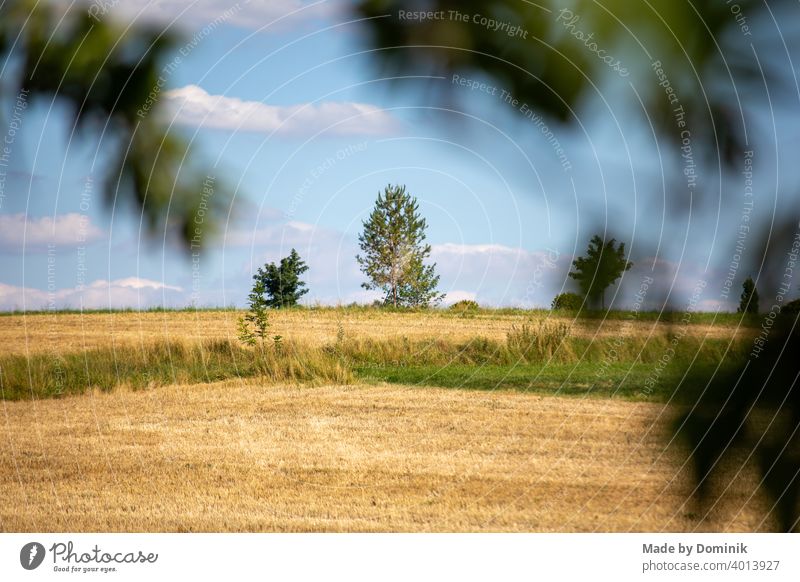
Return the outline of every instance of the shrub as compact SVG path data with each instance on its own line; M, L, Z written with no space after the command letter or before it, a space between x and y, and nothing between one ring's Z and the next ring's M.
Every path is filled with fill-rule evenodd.
M565 292L557 295L553 300L551 306L551 310L558 310L579 311L582 307L584 300L582 296L575 293Z
M476 301L472 300L461 300L449 306L451 310L463 312L468 311L475 311L479 309L479 305Z

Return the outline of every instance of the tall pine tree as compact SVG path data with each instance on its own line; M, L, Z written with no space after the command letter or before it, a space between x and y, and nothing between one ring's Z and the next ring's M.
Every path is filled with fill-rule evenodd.
M406 192L405 187L388 185L383 193L379 193L374 209L363 224L363 231L359 236L360 253L356 258L362 271L370 280L361 286L368 290L379 289L385 293L384 303L392 306L421 307L438 303L445 296L436 290L440 277L435 273L435 264L426 265L425 260L430 256L431 248L425 241L426 220L420 215L416 199Z

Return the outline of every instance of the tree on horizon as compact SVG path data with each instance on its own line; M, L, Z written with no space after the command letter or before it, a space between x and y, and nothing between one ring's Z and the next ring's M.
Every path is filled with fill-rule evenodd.
M370 279L361 286L368 290L379 289L385 293L384 304L407 307L421 307L439 303L444 296L437 291L439 277L435 272L436 264L428 265L424 261L430 256L431 246L425 243L427 222L420 214L416 198L407 193L404 186L389 184L378 197L374 207L367 220L363 222L363 231L359 236L360 255L355 256L361 270Z
M625 243L616 244L614 237L606 242L600 235L594 235L589 242L586 257L578 257L572 262L573 270L568 275L577 281L582 293L591 301L596 304L599 299L602 309L605 309L605 291L619 279L625 271L630 270L634 263L625 259Z
M740 297L740 303L737 312L739 313L756 314L759 312L759 295L752 277L748 276L743 283L743 291Z
M301 297L307 293L306 283L300 279L301 275L310 269L293 247L287 257L282 258L278 264L274 262L267 264L263 267L258 269L256 276L262 283L266 299L266 305L272 308L283 308L296 306Z

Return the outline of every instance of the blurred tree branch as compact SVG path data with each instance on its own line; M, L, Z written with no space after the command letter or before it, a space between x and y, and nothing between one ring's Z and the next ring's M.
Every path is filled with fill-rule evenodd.
M719 152L730 162L742 148L743 129L730 104L736 102L733 83L762 83L758 67L730 34L739 26L727 3L713 0L662 2L655 5L627 0L576 0L572 2L505 0L490 2L476 0L360 0L358 14L369 18L367 27L378 62L390 73L449 75L453 73L488 75L520 101L536 107L537 111L563 122L575 122L580 99L601 97L601 81L608 75L620 74L646 99L646 108L664 138L680 141L680 132L675 132L674 105L667 98L652 68L656 63L668 73L670 85L688 114L692 133L714 152ZM740 0L736 6L754 17L765 8L757 0Z
M201 203L205 173L192 166L193 159L188 143L161 123L160 64L177 44L177 37L161 29L137 24L124 29L114 23L96 19L84 11L60 8L51 3L28 0L6 0L0 7L0 52L4 67L2 92L13 95L26 90L31 99L50 96L70 105L76 129L82 137L113 137L118 149L115 164L106 169L103 192L107 203L126 202L141 213L149 234L175 237L188 249L194 230L194 221ZM220 191L203 202L217 209L226 209L230 199L226 192ZM204 237L213 233L214 221L206 219Z

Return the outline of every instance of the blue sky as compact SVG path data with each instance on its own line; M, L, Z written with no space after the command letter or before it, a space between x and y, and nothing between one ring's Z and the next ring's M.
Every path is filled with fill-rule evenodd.
M672 213L668 200L681 183L681 165L673 144L655 141L645 118L632 108L624 80L610 78L601 91L608 101L587 101L580 110L581 126L564 126L548 119L544 128L503 103L495 93L457 86L449 112L430 95L453 84L453 78L385 79L365 48L363 27L350 21L347 2L249 1L225 15L231 4L205 0L193 3L153 2L145 13L122 2L104 17L147 19L166 26L174 19L188 42L175 55L181 62L169 72L163 94L174 130L192 138L200 167L237 191L233 221L219 215L224 231L213 249L206 249L194 263L173 247L141 236L138 217L124 207L109 207L102 198L101 180L113 142L71 136L62 105L42 100L28 104L15 134L0 207L0 309L40 309L49 303L71 307L130 307L244 304L252 272L264 262L278 260L294 246L309 263L307 303L371 302L377 295L359 288L363 279L355 261L358 232L380 189L401 182L419 200L448 302L471 297L486 305L548 306L555 292L574 289L566 274L574 255L582 253L591 234L613 224L612 235L626 242L636 265L619 288L618 306L629 306L644 276L655 276L659 292L648 297L647 308L658 308L664 292L672 287L676 305L687 299L699 278L708 281L700 307L733 309L745 273L739 273L729 301L718 292L732 255L741 209L735 205L718 206L718 191L744 191L744 176L735 170L720 174L702 166L699 179L710 200L688 216ZM772 125L784 105L776 102L773 112L753 108L755 164L759 216L769 217L787 190L799 182L791 168L792 124ZM560 159L547 129L565 152ZM15 103L8 99L3 105L10 114Z

